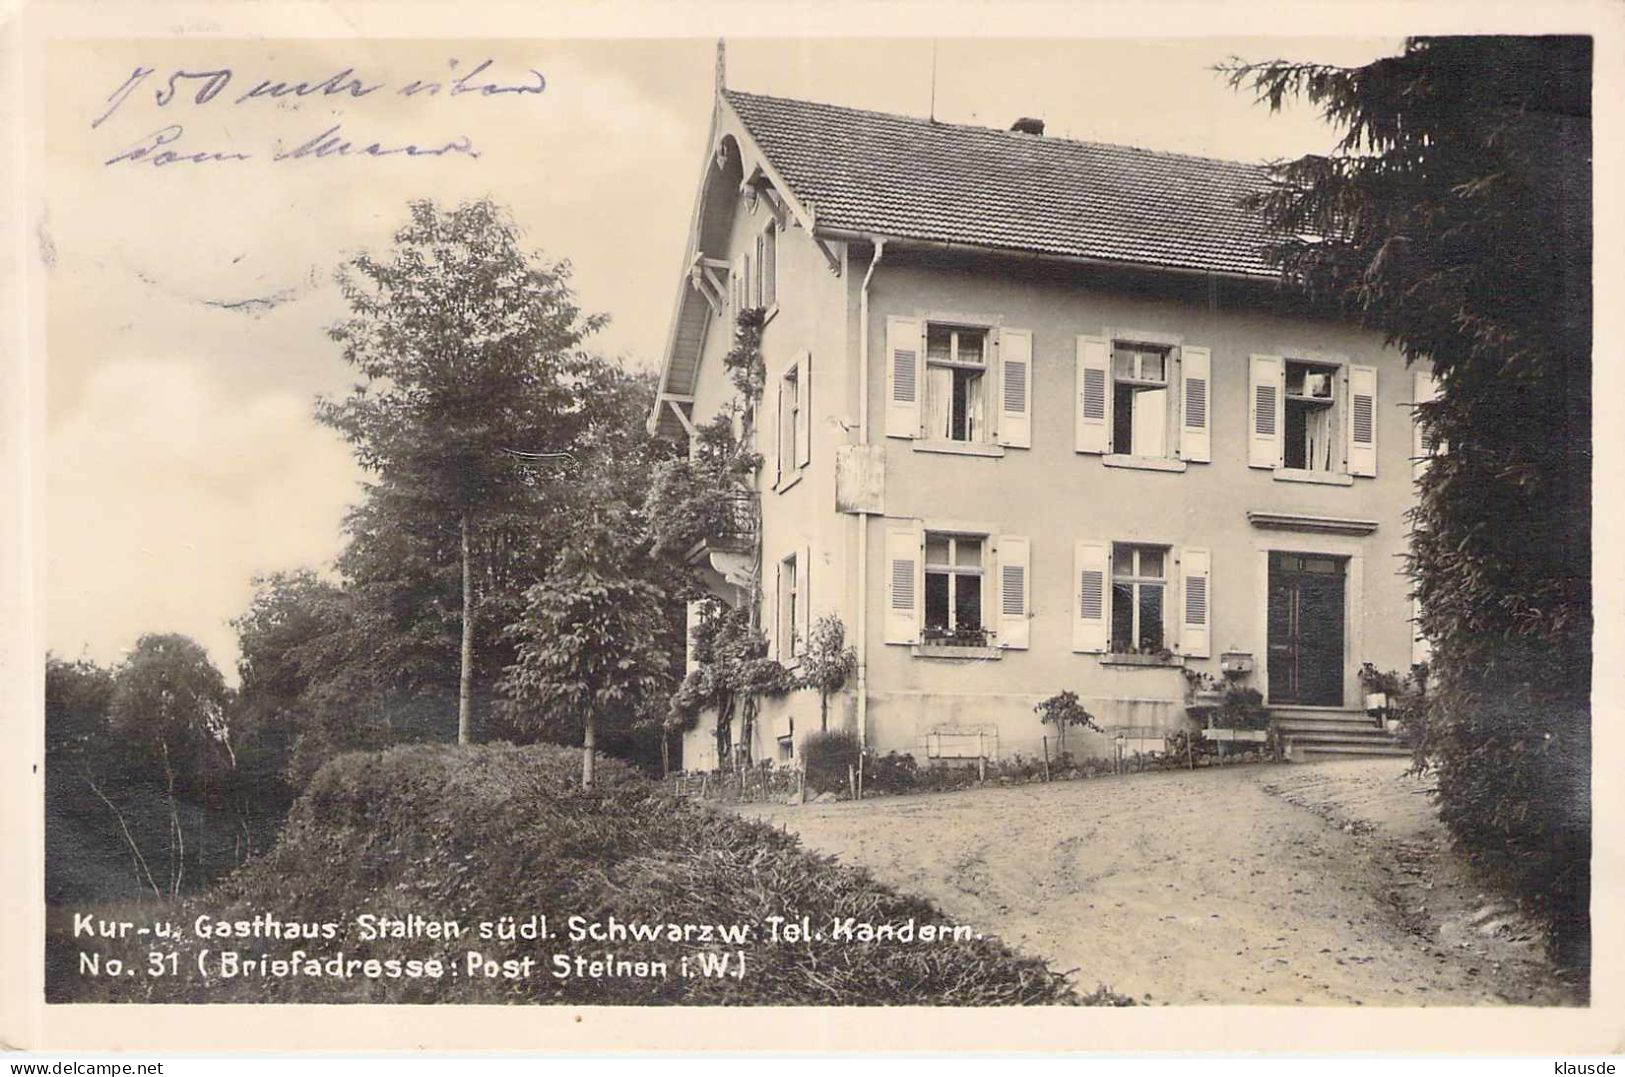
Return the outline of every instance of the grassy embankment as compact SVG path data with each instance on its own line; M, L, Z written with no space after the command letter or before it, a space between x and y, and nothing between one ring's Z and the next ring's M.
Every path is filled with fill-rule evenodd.
M803 850L796 839L773 828L672 798L628 768L606 760L594 791L580 789L578 753L557 747L416 746L342 757L323 769L297 804L277 845L215 888L184 903L54 910L47 948L48 996L52 1001L518 1003L811 1005L1010 1005L1116 1001L1108 992L1079 999L1063 976L989 937L926 942L832 938L836 921L861 925L946 924L951 919L924 900L900 895L863 872ZM298 974L221 976L218 955L197 966L199 949L276 959L302 948L314 958L441 960L443 975L410 978ZM588 923L626 922L749 926L750 940L571 940L569 917ZM335 924L333 939L198 938L195 919L250 920L259 913L282 922ZM144 924L160 919L183 928L180 940L73 938L73 911ZM357 916L457 920L464 937L366 940ZM545 914L550 938L481 940L478 924L510 915L523 922ZM115 977L81 974L80 952L123 958L141 972ZM808 922L823 939L767 941L769 917ZM521 977L490 976L469 967L468 953L531 965ZM591 976L574 962L604 960L607 955L659 973ZM742 955L744 975L699 975L700 964ZM177 953L160 976L146 974L151 951ZM559 978L559 956L576 971Z

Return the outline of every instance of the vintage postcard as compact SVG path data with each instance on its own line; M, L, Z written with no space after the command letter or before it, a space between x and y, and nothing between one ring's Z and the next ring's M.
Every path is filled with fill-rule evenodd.
M105 8L38 4L8 26L9 303L19 358L5 377L7 760L5 1045L43 1050L643 1050L730 1049L1229 1050L1606 1053L1620 1046L1618 736L1609 734L1608 589L1593 592L1593 543L1608 549L1609 372L1591 365L1608 332L1617 211L1593 193L1617 189L1619 12L1582 4L1473 22L1465 13L1221 6L1201 14L1077 7L469 7L453 15L366 5Z

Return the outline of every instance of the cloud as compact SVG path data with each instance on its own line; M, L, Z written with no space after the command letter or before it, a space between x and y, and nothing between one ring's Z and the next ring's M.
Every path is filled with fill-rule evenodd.
M225 673L233 671L237 645L228 621L246 608L255 573L330 562L339 545L339 528L345 505L355 499L357 474L341 441L313 422L309 398L281 391L247 397L194 362L180 360L113 360L96 371L76 408L49 433L47 477L48 644L59 653L114 660L145 631L176 631L198 638Z

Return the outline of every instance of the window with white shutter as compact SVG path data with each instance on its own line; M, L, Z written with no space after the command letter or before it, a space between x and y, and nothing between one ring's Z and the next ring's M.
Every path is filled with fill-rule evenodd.
M1351 475L1374 477L1377 473L1377 369L1369 366L1350 366L1348 372L1350 411L1348 455L1348 470Z
M1273 469L1281 466L1282 453L1281 424L1281 398L1283 394L1283 360L1277 356L1252 355L1249 361L1249 390L1248 463L1250 467Z
M1032 334L1029 330L1002 328L999 333L1000 400L997 439L1000 445L1025 448L1031 446L1032 370Z
M922 582L923 529L918 521L910 522L889 522L886 530L885 549L885 600L884 637L887 644L911 644L919 642Z
M1420 368L1413 371L1413 446L1412 450L1413 476L1419 478L1426 468L1428 462L1442 446L1431 444L1421 419L1421 406L1433 402L1437 397L1437 384L1433 373L1427 369Z
M1099 337L1078 336L1076 348L1075 419L1075 452L1102 454L1110 452L1110 413L1108 409L1110 357L1109 341Z
M997 641L1001 647L1016 649L1027 649L1030 641L1030 541L1025 537L1002 535L997 538L998 562L998 598L999 606Z
M1209 657L1211 653L1211 619L1212 603L1211 580L1211 555L1207 549L1186 547L1181 554L1182 606L1179 645L1180 652L1189 657Z
M886 434L891 437L916 438L920 435L920 388L923 344L922 323L916 318L890 317L887 322L886 370L887 378Z
M1073 650L1079 652L1105 652L1108 644L1107 600L1109 549L1108 543L1079 540L1075 542L1070 604L1072 609L1073 633Z
M1181 419L1179 453L1182 459L1193 462L1211 462L1211 414L1209 404L1211 385L1211 361L1210 350L1204 347L1186 346L1180 349L1181 405Z

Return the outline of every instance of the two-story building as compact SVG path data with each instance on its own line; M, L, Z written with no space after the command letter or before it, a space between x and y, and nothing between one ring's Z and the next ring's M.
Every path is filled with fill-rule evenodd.
M1039 753L1046 730L1033 706L1061 689L1074 690L1107 733L1149 747L1187 722L1185 668L1217 674L1224 662L1298 733L1298 749L1394 750L1361 712L1360 664L1403 670L1418 656L1404 559L1417 449L1411 408L1429 382L1371 333L1309 313L1263 260L1264 227L1239 201L1268 183L1260 166L1049 137L1035 119L1001 131L730 91L720 81L652 426L679 438L723 409L734 391L723 365L740 309L763 308L767 389L758 411L760 563L744 564L737 549L710 551L720 592L748 601L758 579L761 621L776 657L792 667L814 619L835 612L857 650L859 668L831 712L874 749L934 758ZM802 692L763 704L751 749L754 758L793 758L797 739L820 724L817 696ZM688 767L714 766L713 715L683 745ZM1110 754L1102 735L1071 735L1075 754Z

